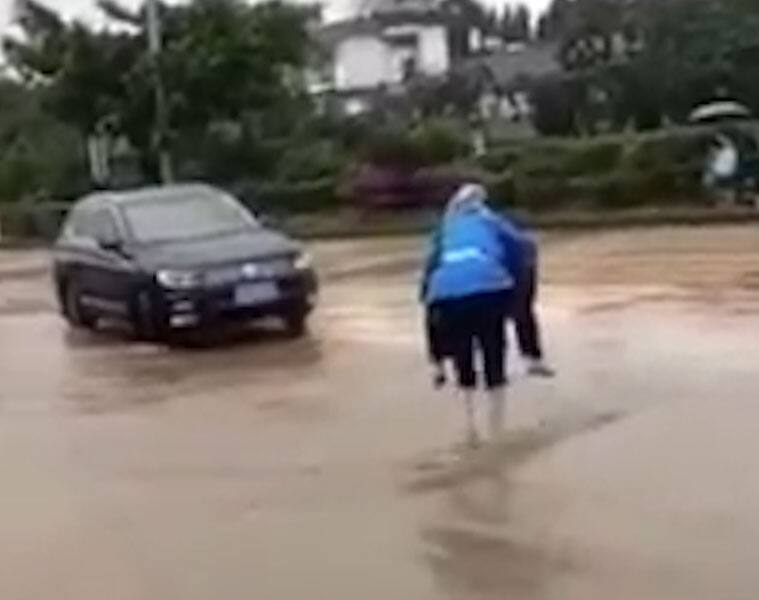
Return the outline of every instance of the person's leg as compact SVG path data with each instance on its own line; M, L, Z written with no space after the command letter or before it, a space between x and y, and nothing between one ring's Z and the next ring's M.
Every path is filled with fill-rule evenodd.
M527 276L522 289L517 292L513 317L521 354L528 362L528 373L535 376L552 377L554 372L544 361L540 329L535 307L537 292L537 273L533 268Z
M458 378L458 383L461 397L465 406L467 427L467 440L469 445L473 446L478 444L480 436L477 424L476 408L475 404L476 374L474 367L474 349L471 337L467 336L458 343L455 351L454 362Z
M520 352L525 357L536 360L542 360L542 352L536 315L534 307L536 288L535 274L532 270L525 278L522 288L516 294L513 316Z
M480 444L481 436L477 424L474 392L474 388L462 388L460 392L465 407L467 424L466 442L469 447L475 448Z
M477 379L474 363L474 340L468 300L464 299L447 303L444 317L446 324L448 338L446 342L452 352L460 393L465 409L467 428L467 442L471 447L479 444L480 435L478 429L474 394L476 389Z
M479 316L476 334L478 344L481 349L490 406L489 421L491 439L496 440L501 436L503 430L506 395L506 356L507 348L505 332L505 321L507 313L504 307L508 307L512 300L511 294L499 294L485 297L479 311Z
M428 355L433 368L432 378L434 387L442 387L446 382L446 377L444 365L444 360L446 357L446 341L445 329L443 321L443 312L437 305L432 305L427 307L425 320L428 351Z

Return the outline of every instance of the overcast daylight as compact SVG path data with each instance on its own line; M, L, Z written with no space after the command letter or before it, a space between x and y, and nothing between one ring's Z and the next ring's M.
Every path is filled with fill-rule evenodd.
M759 362L759 0L268 0L0 0L0 584L0 600L756 600L759 596Z
M43 3L58 10L68 16L82 18L89 20L98 19L98 14L95 0L44 0ZM340 19L350 16L358 0L327 0L324 4L326 18L333 20ZM0 0L0 23L5 28L11 18L12 12L13 0ZM537 14L543 11L549 3L549 0L524 0L523 4L529 6L533 13ZM510 3L504 0L487 0L486 5L497 7L503 6ZM133 6L139 4L139 0L120 0L124 6ZM512 4L519 4L515 0Z

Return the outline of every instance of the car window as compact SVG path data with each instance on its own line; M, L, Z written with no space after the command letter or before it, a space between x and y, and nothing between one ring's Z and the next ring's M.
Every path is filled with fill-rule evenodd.
M92 226L97 240L111 242L120 240L121 236L112 212L107 209L100 209L93 212L92 219Z
M139 243L155 243L211 237L239 232L259 226L254 217L234 199L226 195L202 192L193 192L167 198L149 199L126 204L123 209L124 217L134 240Z
M74 237L94 240L115 240L120 237L117 225L110 210L104 207L96 208L81 209L73 215L70 227L71 233Z

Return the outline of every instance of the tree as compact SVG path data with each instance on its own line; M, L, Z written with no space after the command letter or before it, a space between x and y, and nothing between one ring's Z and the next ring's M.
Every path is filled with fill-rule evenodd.
M532 36L531 13L528 7L523 4L519 4L515 9L507 5L504 9L501 18L499 29L501 37L507 42L522 42L529 41Z
M519 4L514 15L514 21L513 25L514 31L514 35L517 41L529 41L532 36L531 20L532 16L528 7L523 4Z
M609 98L615 122L620 127L632 121L639 129L658 127L664 119L683 121L696 103L713 98L718 89L759 109L758 59L759 55L759 5L749 0L555 0L539 22L539 37L559 43L559 57L564 68L586 92L579 94L578 113L587 112L584 104L599 91Z
M240 121L247 111L273 109L301 95L300 80L295 75L305 61L308 48L305 11L276 1L249 6L244 0L194 0L187 5L160 5L165 46L158 67L168 92L169 130L174 138L204 130L217 121ZM86 134L93 134L106 119L142 153L146 167L154 161L152 126L155 120L153 89L154 65L146 52L147 40L145 5L132 11L111 0L100 5L106 17L122 26L116 29L98 30L77 22L67 22L35 0L20 0L19 9L22 39L5 39L5 47L9 62L26 81L42 87L51 110Z
M0 203L55 195L58 199L79 192L84 181L85 172L81 140L76 131L57 120L43 110L40 94L13 80L0 79Z
M546 11L541 15L538 21L538 29L537 34L540 39L546 41L553 41L561 39L567 32L569 27L570 14L572 10L572 0L553 0Z
M533 117L533 123L538 132L543 135L556 136L567 136L577 133L577 115L576 108L578 104L575 97L577 92L571 80L561 78L546 78L534 82L531 87L530 97L534 112Z

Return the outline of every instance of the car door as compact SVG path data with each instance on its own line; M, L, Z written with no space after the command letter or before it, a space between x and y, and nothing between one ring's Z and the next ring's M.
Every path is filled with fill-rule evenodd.
M87 286L90 303L100 312L117 317L128 318L130 293L136 270L133 258L129 254L125 246L125 231L116 213L110 205L105 204L92 210L89 216L89 227L93 241L93 259L89 266Z
M89 210L81 204L74 208L68 217L55 246L54 253L54 277L61 306L65 313L66 307L65 291L72 282L77 290L82 290L84 283L88 277L89 265L92 260L92 240L88 238L86 231L86 224Z

